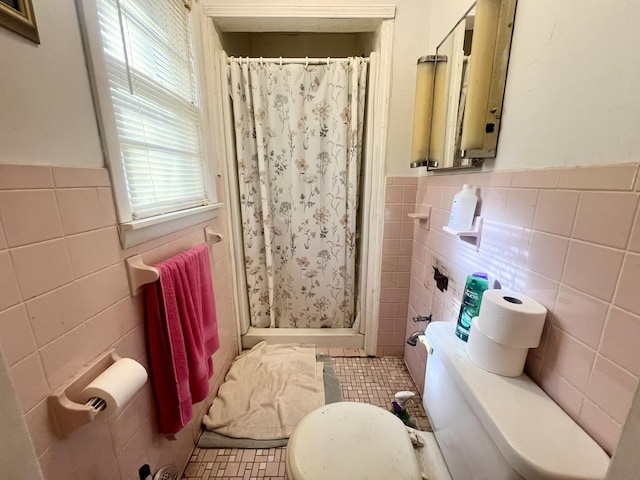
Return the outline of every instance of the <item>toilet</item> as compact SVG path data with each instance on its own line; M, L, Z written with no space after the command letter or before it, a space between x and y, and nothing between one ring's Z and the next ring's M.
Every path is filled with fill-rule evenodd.
M526 375L513 378L499 376L481 369L466 357L466 344L455 337L455 323L436 322L429 325L426 332L428 356L423 403L435 433L421 432L408 428L394 415L379 407L355 402L339 402L316 409L301 420L292 433L287 447L285 471L287 480L469 480L597 480L605 478L610 458L585 432Z

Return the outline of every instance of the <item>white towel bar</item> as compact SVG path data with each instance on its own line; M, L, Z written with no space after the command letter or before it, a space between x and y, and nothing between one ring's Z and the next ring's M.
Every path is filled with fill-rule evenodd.
M159 272L155 267L148 265L143 261L142 255L138 254L127 258L125 261L131 296L134 296L141 292L142 287L147 284L155 282L159 279ZM208 226L204 228L205 242L210 246L223 241L223 235L215 232Z

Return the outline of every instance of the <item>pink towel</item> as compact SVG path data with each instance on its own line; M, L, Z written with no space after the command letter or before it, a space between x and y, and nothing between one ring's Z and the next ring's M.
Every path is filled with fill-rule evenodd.
M161 433L172 434L182 429L192 417L192 405L207 398L209 390L209 378L213 375L212 355L219 347L215 302L212 284L208 245L202 244L156 265L160 274L159 281L147 286L146 295L151 376L158 410L158 417Z

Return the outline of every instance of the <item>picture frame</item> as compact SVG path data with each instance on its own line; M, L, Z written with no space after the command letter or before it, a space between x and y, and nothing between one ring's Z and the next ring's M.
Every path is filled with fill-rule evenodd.
M0 25L40 45L40 41L33 8L32 0L0 0Z

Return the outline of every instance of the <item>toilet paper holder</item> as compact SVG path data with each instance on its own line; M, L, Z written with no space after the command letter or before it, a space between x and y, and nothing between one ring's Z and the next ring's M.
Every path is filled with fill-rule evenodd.
M102 409L97 401L84 403L80 399L80 392L104 371L121 358L113 349L98 358L72 379L64 386L48 397L49 411L57 433L62 438L68 438L71 432L83 425L92 422Z

